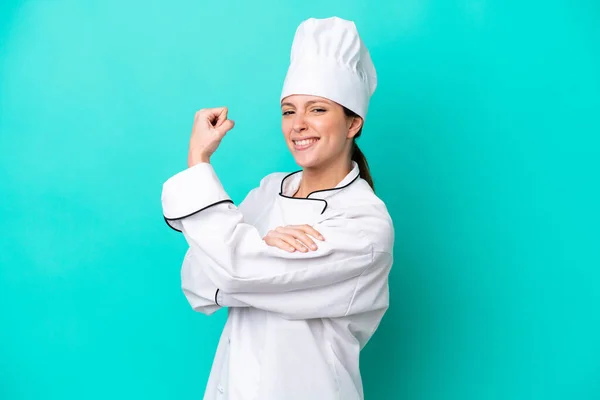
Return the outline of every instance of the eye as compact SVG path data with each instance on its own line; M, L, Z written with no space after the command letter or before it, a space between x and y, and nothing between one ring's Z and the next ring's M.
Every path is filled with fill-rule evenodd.
M319 113L325 112L327 110L323 108L316 108L311 111L313 111Z
M289 115L290 115L294 112L291 110L286 110L288 111L283 111L282 115L284 116Z

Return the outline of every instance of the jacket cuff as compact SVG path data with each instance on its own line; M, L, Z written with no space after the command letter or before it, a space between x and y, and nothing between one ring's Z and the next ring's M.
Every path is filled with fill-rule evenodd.
M243 302L236 299L229 294L225 293L221 290L217 289L215 296L215 303L220 307L249 307L249 305Z
M211 164L207 163L200 163L196 165L178 173L167 180L163 185L162 196L161 196L164 219L173 229L181 231L181 224L178 220L188 217L214 205L228 202L233 203L225 191L216 174Z

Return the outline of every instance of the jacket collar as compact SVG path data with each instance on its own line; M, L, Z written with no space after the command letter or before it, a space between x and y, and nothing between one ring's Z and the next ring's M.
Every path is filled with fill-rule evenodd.
M337 193L357 180L361 174L357 163L352 160L353 168L340 183L333 188L319 190L309 193L306 198L294 198L293 196L298 189L302 178L302 170L289 174L282 179L279 196L283 199L294 201L296 205L300 206L302 203L308 205L312 208L316 207L319 208L322 214L327 207L327 202L325 199L332 195Z

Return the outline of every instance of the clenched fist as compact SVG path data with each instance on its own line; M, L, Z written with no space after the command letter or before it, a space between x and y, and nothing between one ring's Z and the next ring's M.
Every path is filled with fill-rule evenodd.
M200 163L205 162L209 162L212 155L216 150L227 132L232 129L234 125L234 121L227 119L228 108L224 107L217 108L203 109L196 112L190 140L188 159L188 168Z

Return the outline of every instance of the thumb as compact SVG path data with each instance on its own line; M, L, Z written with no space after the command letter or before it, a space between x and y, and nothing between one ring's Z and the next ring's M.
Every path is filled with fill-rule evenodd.
M223 135L225 134L234 127L234 122L235 121L227 119L229 120L225 120L222 124L215 128L219 133Z

